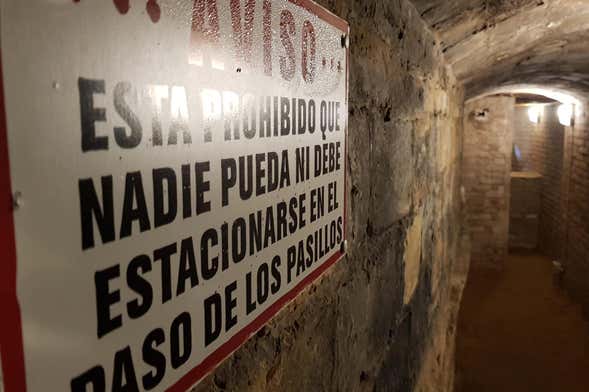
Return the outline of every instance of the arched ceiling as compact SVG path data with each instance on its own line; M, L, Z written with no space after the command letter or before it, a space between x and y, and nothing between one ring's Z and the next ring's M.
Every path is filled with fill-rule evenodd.
M447 60L451 65L457 78L465 84L468 97L472 97L498 87L513 85L538 85L568 91L578 96L589 96L589 0L413 0L414 4L424 19L438 35Z

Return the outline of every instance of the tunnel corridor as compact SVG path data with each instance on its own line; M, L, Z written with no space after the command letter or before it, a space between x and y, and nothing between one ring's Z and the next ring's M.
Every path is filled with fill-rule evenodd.
M573 302L563 289L560 275L554 271L550 258L528 250L509 254L504 270L476 270L471 272L465 289L458 326L457 341L457 357L456 392L528 391L541 392L559 391L576 392L586 391L589 384L589 376L586 370L589 365L589 324L583 316L581 306Z
M443 53L457 78L465 87L462 183L465 188L466 223L470 236L470 268L458 316L455 391L586 391L589 387L586 371L589 361L589 267L589 174L589 142L587 122L587 103L589 99L589 55L587 49L589 2L572 0L550 1L521 0L517 1L447 1L415 0L419 13L440 38Z
M573 99L558 102L544 95L513 93L476 98L468 102L465 111L464 185L466 189L467 222L471 235L471 264L460 310L457 334L456 369L456 391L585 391L589 382L583 375L589 360L589 325L586 321L586 305L572 299L569 280L580 279L567 270L569 250L565 245L571 229L570 216L577 213L571 209L570 199L577 196L570 193L573 143L571 139L575 133L574 109L582 110L582 106L572 104Z

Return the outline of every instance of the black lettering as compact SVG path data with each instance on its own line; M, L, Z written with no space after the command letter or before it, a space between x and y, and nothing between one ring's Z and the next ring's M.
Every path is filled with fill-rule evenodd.
M269 137L271 136L272 126L271 120L272 118L272 102L271 97L260 97L260 114L259 118L260 126L260 137L268 136Z
M327 104L325 101L321 101L320 106L320 130L322 133L322 139L324 140L326 139L327 119L328 114L327 113Z
M165 374L166 362L166 358L164 354L156 348L165 342L165 337L164 331L161 328L157 328L149 333L143 342L142 353L143 361L148 365L152 366L154 370L146 374L142 378L143 388L146 390L154 389L162 380Z
M142 275L152 270L150 257L145 255L141 255L132 259L128 266L126 275L127 279L127 284L131 290L139 294L141 301L137 298L127 304L127 310L129 315L132 319L136 319L142 316L148 312L153 302L153 291L150 284Z
M308 122L307 127L308 132L312 135L315 131L316 125L316 105L314 100L310 99L308 104L309 108L308 112L309 112Z
M120 233L120 238L124 238L130 236L132 232L133 221L137 220L139 223L141 233L150 229L150 225L144 191L140 172L132 172L126 174L125 190L122 219ZM138 207L134 208L135 201Z
M276 205L277 213L277 240L279 241L287 236L287 204L284 202L280 202Z
M134 392L139 390L133 363L132 354L129 346L115 353L113 370L112 391L114 392Z
M97 334L98 338L101 338L114 330L122 326L122 317L120 314L112 317L110 311L111 306L119 302L121 298L119 289L110 292L109 282L114 279L118 278L120 275L120 268L118 264L104 270L96 272L94 277L95 283L96 306L97 316Z
M299 229L303 229L306 225L305 215L306 211L306 202L305 204L306 198L306 193L303 193L299 195Z
M273 98L273 136L278 136L279 132L279 106L278 102L279 98L275 95Z
M209 229L203 233L201 240L201 272L204 280L209 280L213 278L217 272L218 268L218 256L211 258L209 266L209 241L211 247L218 245L218 236L217 232L213 229Z
M236 177L235 172L236 168L235 159L221 159L222 181L222 206L228 205L229 201L228 190L233 187L236 183Z
M177 136L179 132L182 132L183 138L183 144L191 144L192 140L190 131L188 125L186 121L182 119L175 119L171 122L168 138L168 145L177 145Z
M262 181L265 176L265 169L263 166L264 161L265 163L266 155L261 153L255 155L256 177L256 196L260 196L261 194L265 193L265 187Z
M290 103L288 98L281 97L280 102L280 135L285 136L289 134L291 129L290 110Z
M168 301L172 298L172 293L171 262L171 256L177 252L177 243L172 244L162 248L154 250L154 261L161 261L161 275L162 297L162 303L166 303Z
M221 331L222 315L222 300L220 294L215 293L204 300L205 347L209 346L212 343L219 337Z
M96 366L94 367L71 380L70 386L71 388L71 392L86 392L88 384L92 386L92 391L97 392L105 392L105 372L103 366Z
M113 197L113 183L112 176L101 177L102 197L102 208L97 195L92 179L83 179L79 180L79 188L80 210L82 238L82 249L85 250L95 246L93 216L96 221L101 237L103 243L111 242L115 240L114 214Z
M242 100L242 109L243 121L242 126L244 135L247 139L251 139L255 137L256 129L256 114L254 101L254 97L251 95L245 95Z
M184 312L175 318L171 325L170 338L171 362L172 367L176 369L188 361L191 354L192 348L191 323L190 313ZM182 328L182 334L183 346L181 351L180 349L180 328Z
M249 215L250 243L250 256L256 253L262 249L262 212L258 210L255 214L253 213Z
M237 305L237 301L234 295L237 288L237 282L230 283L225 289L225 332L229 331L231 328L237 324L237 316L233 312Z
M192 216L191 191L191 180L190 165L182 165L181 169L182 175L182 186L183 208L183 218L186 219Z
M297 127L297 119L296 102L296 98L292 98L291 103L291 117L292 121L290 127L291 130L293 135L296 135Z
M242 261L245 257L247 251L246 244L246 223L243 218L239 218L234 221L232 228L232 255L234 263L238 263Z
M194 252L194 245L191 237L185 239L181 241L180 258L180 262L178 274L178 282L176 295L179 296L185 292L186 279L190 279L191 288L193 288L199 283L198 279L195 255Z
M266 212L265 233L264 244L264 248L266 248L270 245L275 243L276 241L275 225L272 207L268 207Z
M297 231L298 225L298 217L297 212L298 200L296 197L292 197L289 202L289 211L290 221L288 225L289 233L292 234Z
M339 140L336 144L336 170L339 171L341 167L341 153L340 148L341 146Z
M296 179L296 183L300 183L306 179L305 174L305 168L307 164L305 157L305 147L300 147L296 149L295 156L296 163L295 167Z
M268 266L266 263L262 263L258 269L257 274L257 297L258 303L263 304L267 300L269 293L269 275Z
M281 285L281 277L279 268L281 264L281 260L279 256L277 255L273 258L271 266L271 273L274 280L272 283L270 288L273 295L277 293L280 289Z
M229 242L228 227L228 223L224 222L221 226L221 243L222 270L224 271L228 269L229 267L229 261L228 254Z
M318 178L321 174L321 168L322 158L321 149L321 145L315 145L314 148L314 176Z
M303 242L299 242L298 245L298 249L297 256L298 254L297 261L297 276L299 276L305 271L306 267L310 267L310 264L305 264L304 251L304 246Z
M253 299L252 296L253 292L252 283L252 275L249 271L246 275L246 314L248 315L253 312L256 308L256 303Z
M280 175L280 189L282 189L287 186L290 186L290 176L289 167L288 150L283 150L282 153L282 157Z
M292 271L293 269L296 265L296 246L293 245L288 248L287 253L287 283L290 283L292 280Z
M243 200L247 200L251 197L253 190L253 179L252 175L253 169L253 159L251 155L246 156L248 157L242 156L239 157L239 182L240 198Z
M204 174L209 172L210 168L210 162L199 162L195 164L197 193L196 198L196 211L197 215L207 212L211 211L211 205L210 201L205 200L204 194L210 190L210 181L204 179Z
M130 82L120 82L116 84L114 91L114 105L115 109L121 118L126 122L132 132L128 136L125 127L114 127L114 132L115 140L121 148L130 149L138 146L142 139L142 128L139 119L131 109L125 98L129 93L134 93L133 97L137 97L136 93L133 88Z
M177 197L176 176L174 170L170 168L153 169L153 184L154 206L154 227L158 227L169 224L176 218L177 212ZM164 182L166 183L167 191L167 199L168 203L166 212L164 198Z
M279 168L278 155L276 152L268 152L267 171L267 193L271 192L277 189L279 180L278 173Z
M96 136L95 122L106 122L106 110L103 108L95 108L93 94L105 94L105 81L79 78L78 83L80 103L81 121L81 147L83 152L98 150L108 150L108 140L107 136Z
M299 120L298 124L298 128L297 130L299 135L304 134L306 129L307 119L307 108L306 103L304 99L298 99L297 102L298 120Z
M308 260L313 260L315 254L314 249L314 237L312 234L307 237L306 245L306 249L308 257ZM309 262L306 263L309 264Z

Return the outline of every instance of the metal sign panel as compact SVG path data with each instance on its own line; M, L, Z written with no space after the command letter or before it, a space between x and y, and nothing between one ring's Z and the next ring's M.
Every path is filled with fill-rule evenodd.
M0 114L0 183L2 187L1 234L1 347L4 384L8 391L186 390L203 377L345 253L345 165L347 118L347 23L309 0L111 0L0 0L3 95Z

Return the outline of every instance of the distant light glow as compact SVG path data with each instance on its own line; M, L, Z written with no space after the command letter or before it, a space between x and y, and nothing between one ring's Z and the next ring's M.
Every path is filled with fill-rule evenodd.
M543 105L532 105L528 110L528 116L530 121L536 124L540 122L540 118L544 110L544 109Z
M522 155L520 147L518 145L514 145L514 152L516 157L518 161L521 161L522 157Z
M564 126L570 126L572 122L573 113L574 109L572 104L564 104L560 105L557 111L559 122Z
M469 102L481 97L498 94L528 94L545 96L562 104L570 104L574 105L574 116L580 116L585 111L583 102L570 92L562 89L554 88L547 88L532 84L513 84L495 88L489 89L482 93L467 100Z

